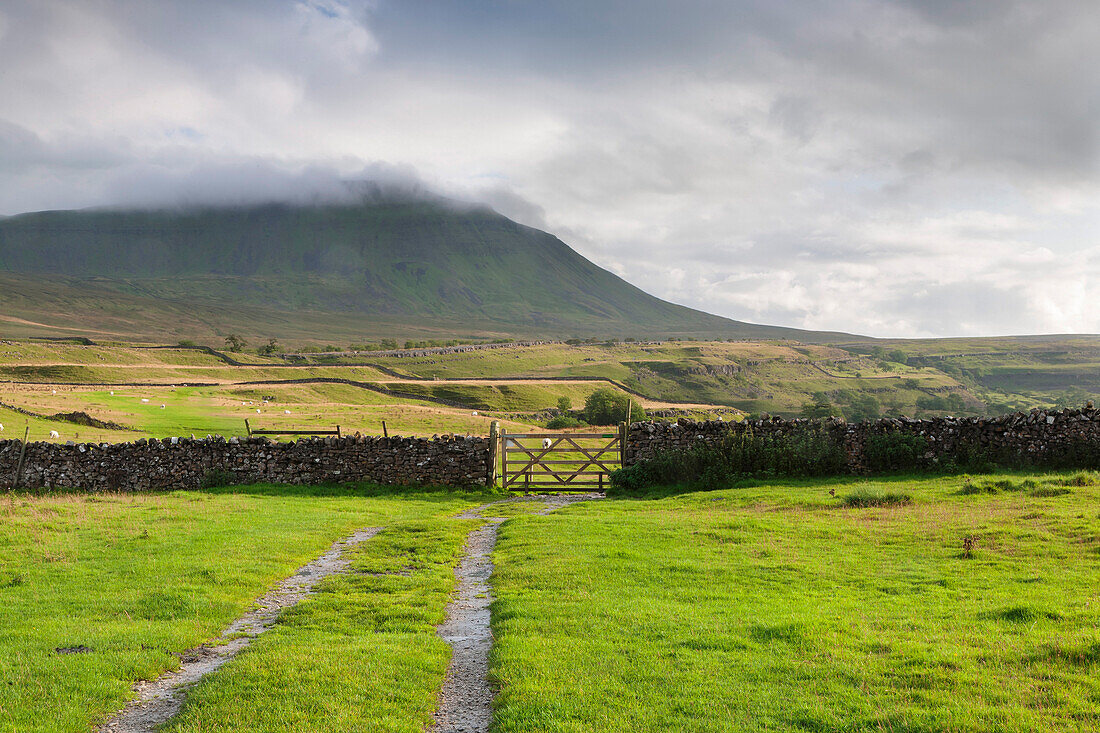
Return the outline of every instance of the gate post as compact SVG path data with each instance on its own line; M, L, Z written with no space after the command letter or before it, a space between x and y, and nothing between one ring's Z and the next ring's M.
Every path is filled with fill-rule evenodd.
M488 466L487 479L486 485L490 488L495 487L496 483L498 451L498 444L501 440L500 435L500 422L493 420L490 425Z
M626 466L626 448L627 436L629 427L628 423L624 422L619 424L620 460L620 466L624 469Z

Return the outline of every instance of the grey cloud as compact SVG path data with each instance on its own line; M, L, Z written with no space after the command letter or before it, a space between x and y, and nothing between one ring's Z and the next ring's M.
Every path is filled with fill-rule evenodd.
M137 167L121 172L108 188L109 200L131 205L154 207L208 205L242 205L273 202L298 204L345 203L366 200L437 196L410 167L375 163L348 174L330 166L312 165L301 167L278 165L266 158L230 160L215 160L183 169L164 167Z
M115 138L107 139L68 139L61 142L47 142L37 134L19 125L0 119L0 167L10 173L23 171L36 166L50 166L63 169L105 169L118 165L133 155L125 140Z
M919 333L953 335L976 335L993 333L997 335L1019 335L1018 324L1029 322L1033 315L1027 294L1014 287L1001 287L984 283L965 282L914 288L885 298L881 307L888 312L903 313Z
M1074 0L979 2L971 0L737 0L605 0L593 2L334 0L141 1L15 0L4 5L0 49L0 212L79 205L338 200L365 193L347 180L479 200L527 224L545 228L657 295L732 317L886 335L1100 329L1100 322L1083 295L1100 262L1078 254L1100 237L1100 76L1100 12Z

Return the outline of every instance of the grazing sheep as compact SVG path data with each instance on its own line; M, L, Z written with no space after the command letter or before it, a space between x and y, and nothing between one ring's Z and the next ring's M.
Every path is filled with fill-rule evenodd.
M2 423L0 423L0 432L2 432L4 431L4 427Z
M150 400L146 398L142 398L140 401L142 402L140 403L149 403Z
M286 415L290 415L291 413L291 411L289 410L284 410L284 414Z
M544 438L542 444L543 449L548 449L550 448L552 443L552 439L550 438Z
M50 431L49 436L51 438L59 438L60 436L58 432L59 431Z
M256 409L256 413L259 414L261 414L261 410L260 409Z
M474 410L476 411L472 411L471 414L473 416L478 416L478 411Z
M161 404L160 407L160 409L165 409L165 405L163 404Z
M113 390L108 393L112 396L114 395L114 391Z

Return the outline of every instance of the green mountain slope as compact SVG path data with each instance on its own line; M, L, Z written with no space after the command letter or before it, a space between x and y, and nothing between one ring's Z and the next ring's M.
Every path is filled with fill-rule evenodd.
M129 337L198 336L240 329L257 336L336 338L354 335L454 332L535 336L604 335L629 336L690 335L720 337L788 337L813 342L838 336L742 323L661 301L591 263L552 235L518 224L488 209L456 206L442 200L402 200L343 205L301 206L274 204L247 207L125 211L95 210L31 213L0 220L0 333L46 327L64 330L94 329Z

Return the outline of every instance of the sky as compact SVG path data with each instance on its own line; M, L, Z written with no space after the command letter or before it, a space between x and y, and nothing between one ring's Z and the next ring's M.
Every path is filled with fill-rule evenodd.
M392 180L487 204L518 221L551 231L594 262L665 299L743 321L894 337L1100 332L1100 47L1100 6L1090 0L674 0L177 0L6 0L0 4L0 216L47 209L315 199L334 194L345 180Z

